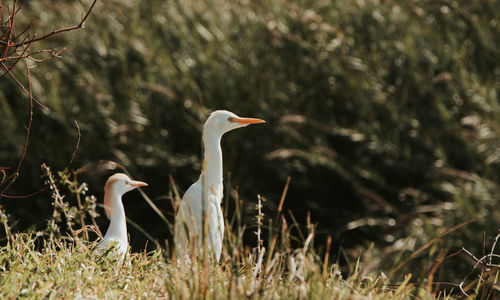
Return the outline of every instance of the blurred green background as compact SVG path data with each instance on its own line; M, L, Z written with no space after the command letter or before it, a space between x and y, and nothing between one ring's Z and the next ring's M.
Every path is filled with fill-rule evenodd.
M11 195L27 194L42 188L40 165L44 162L57 171L66 168L77 141L76 119L81 127L81 142L73 168L88 168L79 178L89 184L91 193L102 199L104 181L112 172L99 172L99 160L112 160L124 165L136 179L149 182L146 192L171 219L173 210L167 196L172 187L168 179L170 173L183 193L200 173L202 123L211 111L224 108L242 116L263 118L269 122L263 126L253 126L227 134L223 140L225 179L238 190L245 206L245 221L253 225L257 193L265 197L265 214L274 216L287 175L292 177L285 206L303 224L309 211L317 229L319 246L331 234L338 257L340 247L355 253L374 242L376 253L386 254L385 262L390 266L393 252L405 250L409 253L445 230L479 214L485 217L444 238L439 247L451 252L463 246L481 253L483 232L488 243L498 230L500 176L500 0L467 1L283 0L254 1L192 0L166 1L100 0L82 30L57 35L36 46L41 49L66 47L73 50L32 69L33 94L50 109L36 108L28 153L17 182L7 191ZM22 151L29 101L12 79L0 80L0 166L15 166ZM20 23L34 19L38 33L77 24L90 3L77 1L27 1L20 17ZM44 225L52 210L48 192L26 199L1 199L1 204L16 222L15 230ZM127 215L159 240L171 239L165 224L135 191L124 198ZM130 227L131 245L137 250L143 249L146 237ZM22 67L14 74L23 79ZM102 230L108 222L102 217Z

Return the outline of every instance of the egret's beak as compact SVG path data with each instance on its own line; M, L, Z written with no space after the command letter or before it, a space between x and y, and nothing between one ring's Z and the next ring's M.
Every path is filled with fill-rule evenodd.
M232 122L236 122L243 125L251 124L255 124L263 123L267 122L261 119L253 118L233 118Z
M139 181L135 181L133 180L129 182L129 185L135 188L140 187L148 186L148 184L144 182Z

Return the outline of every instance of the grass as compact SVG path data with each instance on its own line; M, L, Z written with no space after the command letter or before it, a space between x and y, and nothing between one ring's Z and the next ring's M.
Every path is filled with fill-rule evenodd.
M436 245L443 242L443 237L475 221L480 216L449 229L413 251L404 247L400 251L384 254L374 247L365 248L361 254L340 253L346 262L339 264L339 257L331 257L332 241L330 236L322 248L315 246L316 227L308 217L305 226L299 224L292 215L285 217L283 208L290 180L286 182L275 216L264 215L262 208L263 197L258 196L253 224L246 224L241 220L242 206L236 190L228 183L225 204L226 237L220 264L205 253L197 251L191 262L178 261L171 245L166 242L164 246L142 229L143 233L157 248L153 250L145 244L144 251L129 253L124 260L118 260L112 248L102 254L95 250L101 234L95 219L98 215L95 197L86 194L90 187L76 179L84 170L53 172L45 163L42 167L46 184L51 192L53 213L44 230L13 233L8 217L0 207L0 220L5 231L4 245L0 249L0 298L11 299L20 297L34 299L42 298L115 299L144 298L185 299L412 299L441 299L462 298L465 292L480 299L489 299L496 288L499 267L493 263L495 246L500 234L495 238L490 255L477 259L465 249L461 251L477 261L472 273L464 275L461 292L458 283L434 282L434 276L448 257L443 247L436 256ZM171 177L170 199L175 210L181 200L174 181ZM253 246L245 244L243 236L253 230L257 241ZM412 274L409 264L420 264L422 274ZM393 256L394 266L386 268L383 256ZM166 219L164 226L172 231L171 223ZM230 200L234 201L234 210L230 209ZM429 256L425 259L417 260L425 253ZM131 226L141 227L129 219ZM146 200L148 196L141 191Z
M247 199L240 222L248 223L250 203L257 191L268 198L264 211L274 218L281 185L288 175L294 179L286 207L303 223L309 210L318 226L318 243L333 233L333 247L365 248L372 240L381 253L393 251L388 263L381 262L377 267L385 272L435 236L480 214L485 218L431 245L435 255L425 255L426 261L412 261L413 268L405 267L395 282L403 280L405 272L412 273L415 282L423 266L428 266L443 253L452 252L463 246L481 254L481 233L486 231L486 241L495 234L500 216L498 208L500 157L500 136L498 96L499 44L498 1L447 2L327 1L278 0L262 1L137 1L99 1L83 29L51 39L39 46L74 49L31 70L34 94L50 111L35 109L33 131L19 181L9 189L9 195L25 195L41 189L39 166L44 161L58 169L66 167L74 150L78 132L74 122L80 123L82 140L75 163L97 165L102 158L118 161L150 184L148 191L161 212L172 212L170 203L165 200L166 175L171 173L185 190L201 170L200 139L202 124L210 110L222 108L268 120L268 125L228 135L223 143L225 165L243 199ZM13 81L0 81L0 126L3 130L0 161L6 175L15 174L18 156L22 152L29 100ZM17 33L34 18L37 35L77 23L91 1L64 3L52 0L27 1L20 16ZM46 194L24 201L1 201L21 230L39 222L51 213ZM155 238L167 235L161 219L139 204L132 219ZM471 266L465 262L455 264L435 280L459 281ZM97 194L104 180L98 175L82 176ZM76 219L74 230L83 227ZM39 209L28 209L26 201ZM26 71L20 66L15 75Z
M83 139L78 159L84 163L106 158L118 160L138 175L152 180L149 193L163 195L165 170L188 183L200 167L198 139L183 139L197 134L208 111L221 107L270 120L269 126L240 135L228 136L225 159L246 200L255 189L272 199L276 183L291 175L295 182L287 207L298 213L312 211L324 227L337 234L329 245L338 245L341 239L353 237L357 246L375 240L378 246L350 253L342 264L315 246L316 233L314 225L299 226L292 216L283 217L282 200L271 220L258 213L257 224L246 224L239 201L235 201L236 212L226 217L228 225L224 258L220 265L203 258L189 266L178 266L168 247L130 256L122 263L93 253L96 227L96 199L83 194L86 187L67 175L52 175L46 171L55 209L44 230L12 234L6 218L2 219L6 233L0 252L0 298L31 297L80 298L381 298L447 298L437 281L448 280L458 284L473 266L465 258L455 255L452 267L442 262L463 245L478 255L490 232L498 227L498 178L500 141L498 83L498 0L464 3L456 1L438 2L323 1L275 0L261 2L213 0L209 1L99 1L84 31L47 41L47 46L74 48L72 54L33 69L33 92L52 112L37 112L24 171L29 183L11 187L12 196L39 188L39 160L64 168L75 146L67 141L75 139L74 119L81 123ZM3 178L12 173L12 155L22 149L26 118L25 95L11 82L2 80L0 128L4 129L0 157ZM41 33L79 21L85 5L46 0L27 3L24 24L35 18ZM486 299L496 287L498 266L487 271L479 261L463 287L467 293ZM39 209L27 209L26 201L1 202L26 227L41 219ZM260 226L265 234L253 244L243 243L243 234ZM163 235L166 227L157 226L141 231L159 247L154 237ZM485 217L453 236L448 232L479 214ZM40 193L29 205L47 208L48 196ZM348 223L350 230L339 238L337 228ZM276 210L271 200L266 211ZM482 244L478 233L487 232ZM455 287L453 296L464 297Z
M12 233L6 215L2 213L2 220L6 236L6 243L0 250L0 298L9 299L21 297L35 299L41 298L58 299L68 298L93 299L167 298L172 299L379 299L411 299L417 296L424 299L445 299L450 298L441 292L434 295L430 285L411 284L412 274L406 274L402 282L394 285L383 272L373 272L365 270L359 256L349 275L342 272L339 265L331 262L329 247L332 239L327 241L327 251L317 252L313 245L315 236L314 226L308 226L302 237L294 237L291 233L299 224L288 224L281 211L277 211L276 221L268 220L270 225L264 226L266 219L261 210L261 196L256 207L256 223L257 245L253 248L243 243L242 234L247 226L238 222L238 214L226 219L228 231L221 262L217 263L205 255L195 256L190 264L177 260L167 247L147 252L131 253L122 261L116 259L111 249L104 253L95 252L97 241L93 236L99 230L93 225L87 225L83 219L92 220L96 213L91 209L76 212L70 196L83 199L87 185L78 183L76 178L71 179L69 171L55 173L45 166L44 173L52 191L54 213L45 230L25 233ZM269 230L270 242L263 243L261 235L264 230ZM75 204L82 207L96 200L86 200ZM287 187L285 187L281 203L285 200ZM69 192L65 196L62 191L67 188ZM173 201L179 201L178 194ZM292 244L301 244L298 248Z
M322 272L322 263L316 255L305 247L275 253L268 263L264 259L261 272L254 272L257 258L255 254L240 255L238 259L226 256L223 263L217 264L206 261L193 261L191 266L172 263L163 250L156 250L149 253L133 253L122 262L113 259L112 255L102 256L93 252L94 243L66 243L56 239L45 242L43 247L36 246L38 240L33 234L19 234L0 250L1 272L0 298L11 299L20 297L61 299L66 298L101 299L144 298L197 299L203 298L216 299L347 299L369 298L374 299L409 299L416 294L425 298L434 299L431 293L407 283L411 276L407 276L407 280L398 286L392 287L384 276L363 276L359 271L346 278L341 275L337 265L328 266L326 274Z

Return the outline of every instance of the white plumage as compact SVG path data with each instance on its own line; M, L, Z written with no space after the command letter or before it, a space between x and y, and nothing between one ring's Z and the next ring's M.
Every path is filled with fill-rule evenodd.
M106 250L112 243L116 248L117 253L122 257L127 251L128 245L128 241L125 212L122 201L122 195L140 186L148 186L145 182L131 180L128 176L122 173L118 173L111 176L107 181L105 185L104 206L107 217L110 219L110 224L106 233L101 242L99 243L98 247L99 251Z
M206 242L207 248L215 254L217 261L220 259L224 234L224 222L221 207L221 201L223 197L223 169L222 152L220 144L221 138L225 133L234 129L244 127L250 124L263 123L266 121L253 118L242 118L229 111L219 110L212 113L206 121L203 130L204 159L202 172L198 180L187 190L182 199L177 212L175 223L175 241L176 251L179 258L184 257L189 253L188 249L193 248L202 249L204 240L202 233L203 223L203 213L206 217ZM194 245L191 242L197 241Z

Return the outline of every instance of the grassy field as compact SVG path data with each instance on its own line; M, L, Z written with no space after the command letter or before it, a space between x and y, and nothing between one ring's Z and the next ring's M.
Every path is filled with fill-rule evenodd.
M272 254L266 253L265 248L234 251L230 254L226 252L220 264L213 263L208 259L194 260L190 265L173 263L168 254L163 250L157 250L147 253L133 253L121 261L114 259L111 251L102 255L93 251L97 243L67 238L63 239L57 238L42 241L33 234L15 234L6 246L0 248L0 298L5 299L23 298L74 299L243 299L413 299L417 296L422 299L447 299L444 294L434 295L422 285L409 284L412 275L407 275L405 282L394 284L383 274L364 274L362 265L356 265L351 275L343 277L338 266L327 262L328 258L321 257L309 248L311 239L301 248L294 249L278 247Z
M428 299L464 298L466 293L479 299L496 298L498 268L495 251L500 213L500 101L500 0L465 1L293 0L238 1L220 0L117 0L97 1L83 28L61 32L24 48L22 41L76 25L91 5L91 0L73 1L48 0L26 1L12 22L13 1L0 1L0 69L9 70L0 79L0 213L4 231L0 230L0 298L247 298ZM223 201L227 232L222 262L217 265L204 256L190 266L178 265L172 253L172 223L180 196L199 174L202 165L200 141L202 123L214 109L227 109L241 115L266 119L266 125L227 135L223 140L225 197ZM113 160L150 185L141 199L136 192L125 201L132 254L122 262L94 253L95 242L108 224L100 209L104 179L117 169L107 168ZM15 32L20 36L8 42Z
M377 299L409 299L416 293L429 299L434 298L427 292L407 284L396 286L388 285L387 279L379 276L363 276L357 274L344 279L333 265L323 272L320 261L306 249L299 249L286 253L276 254L270 262L262 264L260 271L256 269L257 258L254 254L243 255L239 261L229 257L220 265L197 261L190 266L179 266L164 257L163 252L159 250L148 253L134 253L121 262L109 257L101 257L92 253L92 244L78 243L62 243L56 240L47 242L42 252L38 252L34 236L24 234L16 237L14 241L0 250L1 270L2 268L0 295L3 299L13 299L18 297L59 299L64 298L89 299L134 299L143 298L196 299L306 299L354 299L366 297Z
M5 246L0 248L0 299L24 298L73 299L267 299L447 299L464 297L456 283L433 282L434 274L444 261L437 260L421 269L428 269L427 275L406 273L405 268L415 258L437 241L431 241L407 258L402 251L395 253L397 266L383 272L378 264L377 249L369 248L357 257L341 252L345 259L341 266L336 258L331 255L331 239L326 240L326 247L315 247L315 227L309 219L305 227L295 223L289 224L280 208L273 217L264 215L261 210L263 199L259 197L253 224L242 224L240 218L242 206L237 206L234 216L225 219L227 229L221 262L217 263L205 252L201 251L189 263L176 259L173 248L167 241L161 248L157 240L156 251L130 252L123 260L117 259L112 247L103 253L96 250L97 242L102 234L95 222L99 209L95 197L86 195L87 186L71 179L69 172L53 172L44 165L45 177L51 191L53 206L53 217L47 221L47 228L37 231L31 230L27 233L12 233L8 216L0 209L0 217L6 237ZM470 278L464 286L464 292L486 299L494 290L496 275L496 269L482 273L481 280ZM253 247L243 243L243 234L250 229L255 234L257 242ZM175 189L172 199L176 208L180 199ZM65 200L74 197L81 199L77 205ZM286 197L286 187L280 205L281 208ZM172 229L168 220L163 226ZM268 236L269 241L263 242L263 236ZM139 226L130 220L129 225Z

